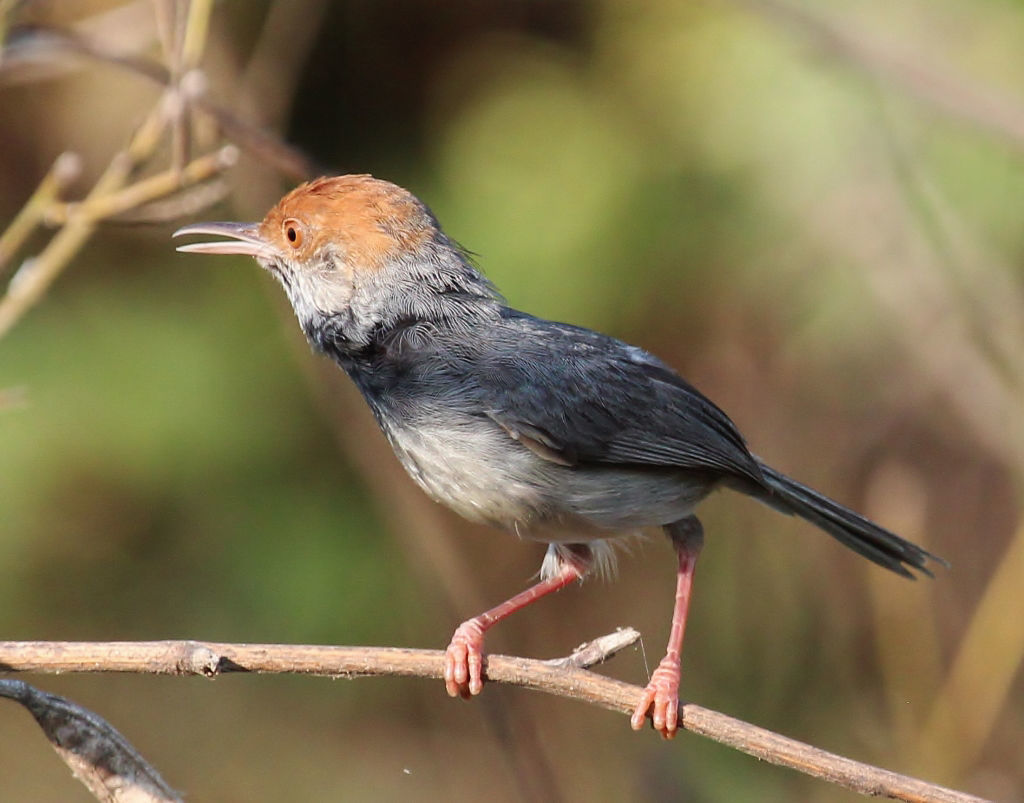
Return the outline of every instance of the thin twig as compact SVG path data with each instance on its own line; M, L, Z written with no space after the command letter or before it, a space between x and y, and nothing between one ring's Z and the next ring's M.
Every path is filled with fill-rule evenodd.
M212 101L200 93L189 93L188 101L192 107L210 117L220 130L223 137L290 178L300 181L325 172L325 168L315 163L301 151L255 124L243 119L225 106ZM173 90L171 75L166 66L143 58L124 56L110 52L97 43L85 41L72 32L47 29L32 32L32 63L48 63L68 55L111 65L153 82L167 90ZM10 46L5 52L5 61L0 77L9 76L26 57ZM183 75L183 82L192 74L200 74L195 69ZM25 43L21 49L29 49L29 43Z
M108 224L162 224L189 218L193 218L218 203L228 198L231 192L231 188L223 175L185 188L177 190L172 194L127 210L112 218L106 219Z
M93 233L98 221L205 180L224 171L237 161L237 147L228 145L195 160L181 171L169 170L142 180L130 186L125 186L135 166L149 158L157 146L168 121L163 109L158 105L136 132L125 150L115 155L106 170L82 202L64 207L52 203L41 213L63 224L39 255L25 262L11 281L7 294L0 298L0 337L29 309L42 298L49 287ZM36 195L45 200L54 201L54 192L49 189L51 182L44 181L45 193L37 191Z
M0 271L20 248L46 216L48 210L57 200L65 188L78 177L81 171L81 157L71 152L63 152L56 160L23 207L0 236Z
M75 217L58 231L39 255L25 262L12 279L6 295L0 298L0 336L6 333L22 315L43 297L48 288L92 234L96 226L96 221L83 217ZM158 105L148 116L136 131L127 148L115 155L86 197L85 205L122 188L136 165L155 151L166 122L164 114Z
M572 667L586 669L600 664L608 660L622 650L636 643L641 637L640 632L633 628L625 627L581 645L568 656L544 662L555 668L563 668Z
M443 678L444 655L441 651L372 647L217 643L190 641L120 642L0 642L0 671L26 671L50 673L85 672L125 672L170 675L200 675L208 677L234 672L307 674L340 678L387 676ZM680 724L684 728L774 764L790 768L863 794L919 803L982 803L980 798L848 759L688 702L681 706ZM484 660L487 681L504 683L585 702L624 714L630 714L640 699L642 688L575 667L555 667L544 661L491 654Z
M234 145L226 145L209 154L197 158L180 170L170 169L139 181L120 190L86 201L53 206L46 215L46 222L51 225L63 224L77 215L95 221L116 216L173 193L179 190L202 182L219 174L237 162L238 150Z
M188 6L184 33L182 39L180 56L178 59L181 71L186 72L199 66L203 54L205 50L213 8L213 0L191 0Z

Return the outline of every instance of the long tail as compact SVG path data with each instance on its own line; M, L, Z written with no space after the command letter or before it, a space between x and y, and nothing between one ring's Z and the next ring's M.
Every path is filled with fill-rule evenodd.
M930 560L948 567L945 560L902 538L818 492L761 463L760 467L768 493L758 493L757 497L777 510L799 516L814 524L846 546L872 561L898 574L912 579L916 577L909 569L913 568L929 576L934 576L927 565Z

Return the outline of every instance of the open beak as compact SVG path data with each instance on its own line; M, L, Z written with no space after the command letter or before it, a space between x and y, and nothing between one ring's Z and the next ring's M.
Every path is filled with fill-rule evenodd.
M221 241L193 243L179 246L175 249L180 252L210 254L241 255L270 258L276 255L276 250L259 236L259 223L210 222L187 225L179 229L171 236L176 237L184 235L214 235L231 239Z

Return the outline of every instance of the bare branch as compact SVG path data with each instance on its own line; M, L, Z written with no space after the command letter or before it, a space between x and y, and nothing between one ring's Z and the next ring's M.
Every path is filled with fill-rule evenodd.
M81 216L70 220L49 242L40 254L24 263L12 279L7 292L0 300L0 336L6 333L23 314L42 298L52 283L93 233L96 222ZM136 131L126 149L117 153L89 192L84 203L88 203L123 188L135 166L150 155L156 148L167 121L160 106L153 109Z
M183 799L169 787L157 771L142 757L124 737L103 718L65 698L40 691L20 680L0 679L0 697L7 697L20 703L31 713L60 757L96 798L104 803L179 803Z
M442 678L444 655L441 651L373 647L215 643L191 641L117 642L0 642L0 671L66 672L125 672L213 677L231 672L290 673L349 678L379 676ZM772 763L792 769L863 794L917 803L980 803L983 799L839 756L692 703L681 705L680 723L683 728ZM631 714L643 691L640 687L575 667L555 666L543 661L491 654L484 659L487 681L518 686L585 702L624 714Z
M55 203L68 184L75 180L81 171L81 158L72 152L63 152L56 160L36 189L7 228L0 236L0 271L24 243L45 217L49 208Z
M111 52L99 44L82 39L69 32L52 29L35 30L16 47L10 46L5 49L0 78L10 81L19 74L18 67L23 62L49 65L67 57L96 61L114 66L155 83L169 90L173 85L169 70L163 65L142 58L128 57ZM300 150L286 143L268 131L236 114L225 106L209 100L201 90L187 92L187 102L197 110L211 117L224 137L288 177L300 181L326 171L323 167L316 164ZM204 76L198 69L191 69L182 76L183 88L190 76Z
M133 169L153 153L168 122L166 112L158 105L137 130L125 150L116 154L104 172L82 202L63 208L53 203L57 191L49 185L58 185L57 179L45 180L30 202L34 210L38 206L44 217L51 215L63 224L39 255L24 262L13 278L6 294L0 298L0 336L10 329L22 315L42 298L52 283L91 236L98 221L107 216L117 214L207 179L225 170L237 160L237 149L231 145L223 146L213 153L200 157L180 171L170 170L125 187ZM28 220L24 227L35 226L38 214L25 215ZM18 245L23 234L6 235L12 245ZM57 175L60 160L50 172ZM52 202L45 209L41 205L48 200Z
M166 223L190 217L194 218L204 211L228 198L231 192L229 184L222 176L179 190L168 196L125 211L107 220L108 223L125 224L149 224Z
M209 154L197 158L180 170L170 169L108 194L82 202L53 206L46 215L46 222L51 225L60 225L79 215L91 220L102 220L119 215L216 176L236 163L239 149L232 145L226 145Z
M549 660L544 663L557 668L573 667L587 669L606 661L622 650L638 641L642 635L635 628L627 627L618 629L614 632L585 643L576 648L571 655L563 658Z

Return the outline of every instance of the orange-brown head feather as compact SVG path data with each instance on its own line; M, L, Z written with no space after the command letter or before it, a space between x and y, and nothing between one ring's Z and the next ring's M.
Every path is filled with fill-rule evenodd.
M412 194L394 184L362 174L312 180L284 196L260 223L213 222L193 224L179 229L174 235L213 234L227 239L179 246L179 250L193 253L246 255L254 258L281 282L307 336L316 348L338 355L357 353L377 338L422 336L443 321L447 330L468 330L479 321L499 318L502 301L492 285L472 266L461 249L442 232L429 209Z
M320 178L302 185L284 196L266 216L259 227L260 237L272 244L284 255L292 255L302 262L314 260L325 249L333 249L353 273L378 270L399 256L418 253L422 245L437 234L437 223L425 206L412 194L394 184L365 175L346 175L337 177Z

